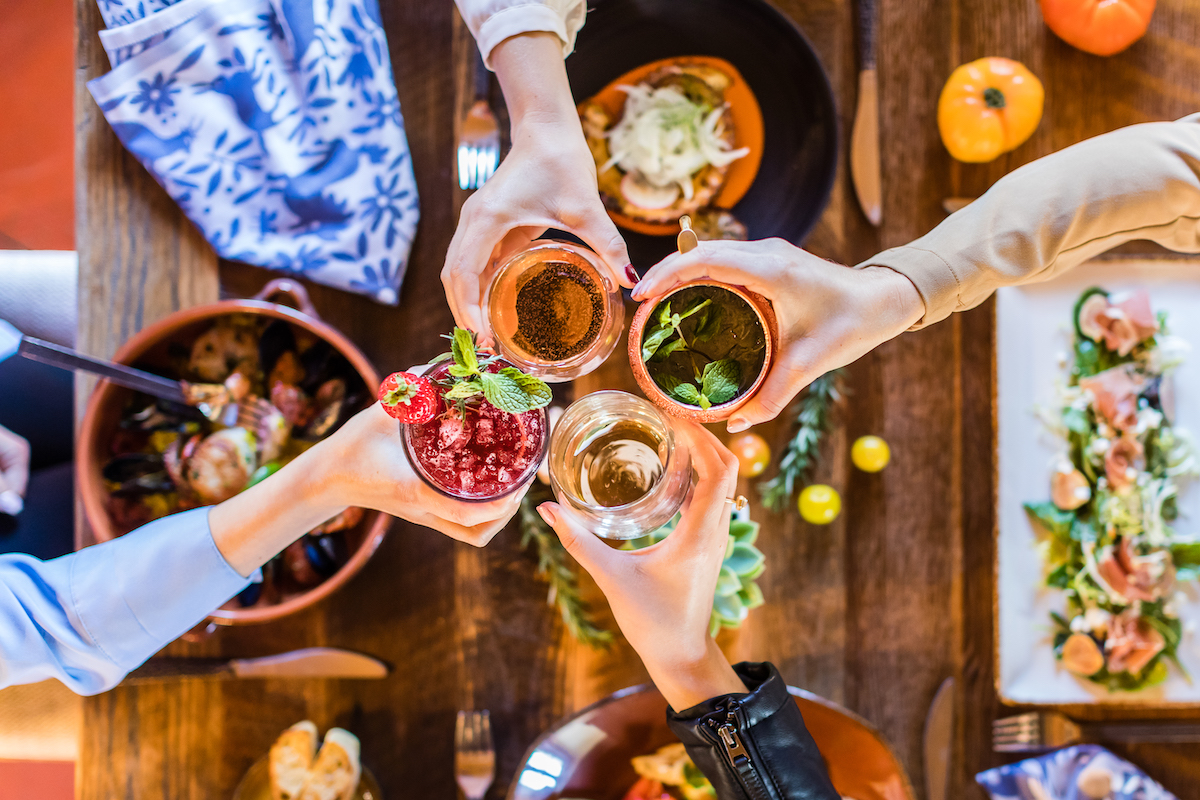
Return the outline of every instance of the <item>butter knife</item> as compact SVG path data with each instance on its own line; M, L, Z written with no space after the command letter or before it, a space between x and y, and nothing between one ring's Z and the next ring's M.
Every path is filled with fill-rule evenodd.
M223 679L234 678L332 678L377 679L386 677L390 669L385 663L368 655L336 648L315 647L295 650L267 657L239 659L155 657L126 676L125 682L134 684L160 682L191 678Z
M952 741L954 726L955 680L951 677L944 681L937 692L928 712L925 725L923 741L925 776L927 792L927 800L947 800L952 754Z
M850 166L852 179L857 198L865 216L875 226L881 225L882 213L878 90L875 46L876 0L858 0L858 24L860 63L857 103L851 138Z

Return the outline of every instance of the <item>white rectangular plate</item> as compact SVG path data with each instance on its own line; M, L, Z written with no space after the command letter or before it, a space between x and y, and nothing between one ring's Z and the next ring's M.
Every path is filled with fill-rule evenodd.
M1113 693L1062 670L1052 652L1050 612L1065 610L1065 594L1044 586L1045 571L1036 548L1036 533L1021 504L1048 499L1051 468L1066 446L1047 432L1034 414L1035 406L1053 407L1056 381L1065 380L1064 358L1069 358L1072 308L1081 291L1096 284L1112 292L1145 288L1150 292L1152 308L1167 311L1170 331L1192 343L1193 351L1175 374L1175 424L1193 433L1200 443L1200 261L1144 261L1091 261L1047 283L1001 288L997 293L996 324L998 432L998 539L997 543L998 641L998 692L1006 703L1049 705L1083 703L1162 705L1200 704L1200 593L1194 583L1185 587L1187 601L1180 610L1185 632L1178 656L1197 683L1189 683L1173 664L1165 684L1138 692ZM1200 487L1191 481L1182 488L1176 532L1188 537L1200 533Z

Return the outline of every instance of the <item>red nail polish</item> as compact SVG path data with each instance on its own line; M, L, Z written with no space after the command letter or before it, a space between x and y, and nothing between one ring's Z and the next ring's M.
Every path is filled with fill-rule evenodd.
M628 279L636 284L640 279L637 273L631 263L625 267L625 273Z

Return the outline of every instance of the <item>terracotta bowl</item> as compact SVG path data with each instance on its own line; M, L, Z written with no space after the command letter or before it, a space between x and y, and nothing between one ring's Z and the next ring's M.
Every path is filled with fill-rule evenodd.
M636 756L652 753L660 747L678 741L666 725L666 701L652 684L622 690L566 719L541 735L528 750L507 794L508 800L549 800L553 798L586 797L595 800L620 800L638 778L629 761ZM827 765L832 783L841 795L859 800L915 800L914 790L897 757L872 725L843 707L800 689L789 688Z
M355 368L373 398L380 380L370 362L349 339L319 319L303 287L290 279L273 280L252 300L228 300L178 311L137 333L117 351L113 360L130 365L164 356L170 343L190 343L219 317L231 314L247 314L283 320L328 342ZM106 508L107 493L100 475L120 418L134 392L101 380L89 398L76 445L76 482L86 517L98 543L120 535ZM334 592L362 568L380 544L391 520L387 514L368 510L358 525L344 532L349 558L338 571L320 584L294 595L285 595L277 604L243 608L234 599L214 612L209 620L221 625L263 623L300 611ZM278 293L291 294L300 311L265 300Z
M770 301L765 297L744 287L706 280L699 280L679 285L664 295L640 304L631 322L628 337L628 351L630 364L636 381L648 399L668 414L699 423L711 423L727 419L753 396L761 387L773 363L779 340L778 321ZM715 286L726 290L744 299L755 312L764 331L766 344L763 366L755 380L742 394L727 402L712 406L707 410L679 402L661 390L650 375L641 357L641 346L645 327L653 311L662 303L680 291L695 286Z

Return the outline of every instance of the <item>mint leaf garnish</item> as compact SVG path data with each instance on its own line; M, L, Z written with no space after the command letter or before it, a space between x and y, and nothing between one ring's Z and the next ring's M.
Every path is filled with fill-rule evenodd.
M652 359L657 351L664 341L674 333L674 328L668 324L657 326L649 331L643 339L642 348L642 356L644 361L648 361Z
M736 361L728 358L706 364L703 371L701 393L713 404L720 404L731 400L736 396L741 380L741 365Z
M693 337L694 341L708 341L719 332L722 313L721 306L712 306L703 313L699 318Z
M456 363L449 366L449 374L459 378L468 377L475 374L476 370L471 369L462 365Z
M681 339L672 339L665 344L661 346L651 359L652 361L659 362L665 360L672 353L678 351L687 349L686 343Z
M471 398L483 391L483 384L478 380L468 380L455 383L444 395L444 399L449 400L463 400Z
M514 380L529 399L530 410L543 407L549 404L553 397L550 387L541 379L535 376L529 375L514 367L504 367L500 374L505 375Z
M668 326L672 315L671 312L670 302L666 302L660 306L658 316L659 323L663 326Z
M655 382L668 394L673 394L677 388L683 383L677 378L669 374L664 374L659 376L654 377Z
M711 304L712 300L706 298L694 304L681 314L679 315L679 319L681 320L693 315Z
M474 335L466 329L455 327L452 339L452 350L455 363L469 370L467 374L477 371L478 367Z
M673 396L685 403L692 405L700 405L704 399L695 386L689 383L680 383L672 392Z

